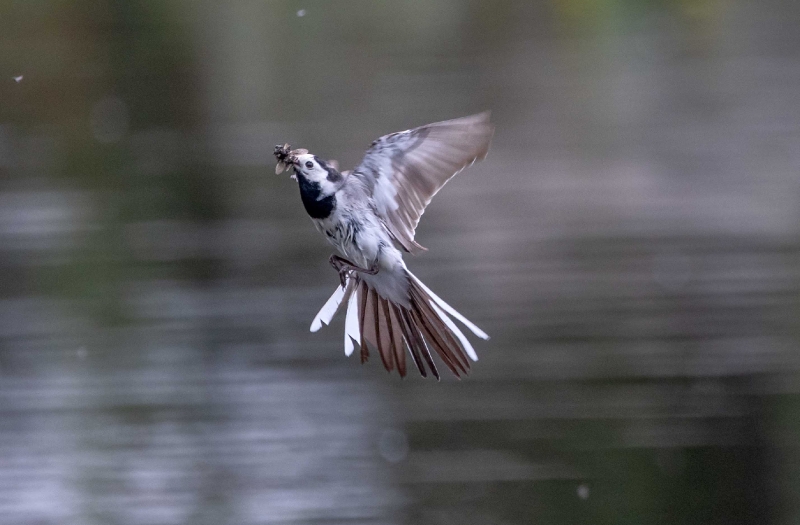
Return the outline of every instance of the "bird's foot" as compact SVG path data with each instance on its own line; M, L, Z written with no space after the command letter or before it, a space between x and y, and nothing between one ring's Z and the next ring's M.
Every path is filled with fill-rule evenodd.
M378 262L376 259L371 268L365 269L357 266L348 260L333 253L330 258L329 261L331 265L339 274L340 281L342 288L346 288L347 281L352 272L357 272L370 275L374 275L378 273Z
M348 280L350 276L351 272L349 269L344 268L340 268L338 271L341 286L344 290L346 288Z
M330 257L329 261L332 267L338 272L340 281L342 288L346 288L347 281L351 273L349 261L338 256L334 254Z

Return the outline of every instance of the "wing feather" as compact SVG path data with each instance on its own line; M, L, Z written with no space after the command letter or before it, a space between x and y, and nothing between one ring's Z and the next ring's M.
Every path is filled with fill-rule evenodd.
M360 165L353 170L353 175L360 178L371 191L376 208L393 237L410 253L425 249L414 241L416 225L429 202L445 183L461 170L486 156L495 127L490 122L490 112L478 114L453 120L434 123L409 130L387 135L373 142Z

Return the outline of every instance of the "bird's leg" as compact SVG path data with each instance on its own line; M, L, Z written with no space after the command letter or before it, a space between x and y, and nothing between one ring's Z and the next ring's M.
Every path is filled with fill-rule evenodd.
M370 275L374 275L378 273L378 260L376 259L370 268L366 269L359 267L348 260L335 254L332 254L329 260L331 265L339 274L341 284L344 289L346 286L346 282L350 272L358 272Z
M335 254L332 254L329 259L331 265L339 274L341 284L343 288L346 286L346 282L349 271L343 267L345 260Z

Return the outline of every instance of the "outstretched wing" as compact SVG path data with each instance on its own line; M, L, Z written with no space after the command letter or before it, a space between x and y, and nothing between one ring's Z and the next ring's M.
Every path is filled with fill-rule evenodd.
M420 218L431 199L447 181L464 168L485 157L494 131L489 112L479 114L452 120L434 123L409 130L386 135L373 142L359 166L353 170L353 175L362 180L371 191L378 213L395 239L410 253L426 249L414 241L415 230Z

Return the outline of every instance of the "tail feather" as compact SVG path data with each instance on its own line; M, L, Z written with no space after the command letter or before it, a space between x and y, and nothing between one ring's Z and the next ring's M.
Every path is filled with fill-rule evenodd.
M369 359L369 352L366 338L365 337L365 330L368 325L366 322L367 303L368 295L368 289L366 284L362 282L359 291L359 298L360 302L359 311L360 343L360 356L362 365Z
M309 331L314 332L319 330L323 324L328 325L338 310L342 302L348 299L353 289L351 282L349 280L346 288L337 287L333 294L323 306L313 320Z
M316 331L324 324L328 324L343 302L347 302L344 344L346 355L351 355L358 344L362 364L368 360L370 346L378 352L387 371L392 372L396 367L400 376L405 377L407 373L406 358L406 348L422 377L427 377L429 370L437 379L441 378L431 353L436 353L439 358L457 378L470 372L470 359L477 361L478 357L471 344L448 314L452 315L479 337L488 339L488 335L456 311L432 292L408 271L408 304L401 305L380 295L377 291L357 276L349 278L344 288L339 287L316 316L312 325L312 331Z
M400 315L397 306L386 301L384 304L388 306L390 323L389 324L393 341L393 348L398 371L401 377L406 377L406 365L404 335L400 319Z
M429 341L425 339L424 333L424 325L417 317L412 309L409 313L409 318L415 322L413 326L417 333L419 341L421 342L420 348L420 352L432 373L437 380L440 380L440 376L437 368L434 362L430 349L430 345Z
M432 329L431 337L435 338L440 347L451 357L451 361L459 367L464 374L467 374L470 367L464 348L453 335L441 315L435 312L430 304L419 290L412 286L411 292L415 299L414 305L422 318L425 319Z
M422 363L419 351L420 344L425 345L420 341L421 339L416 330L411 324L408 318L408 310L402 308L398 308L398 312L400 315L400 324L409 354L410 354L422 377L428 377L428 373Z
M430 305L439 316L442 321L458 339L465 351L473 361L478 361L478 357L477 354L469 341L463 333L453 321L449 318L445 312L434 303L430 303Z
M411 313L412 318L423 336L428 349L433 349L444 363L453 373L456 377L460 377L459 369L456 364L454 356L450 353L448 348L439 340L435 334L435 330L430 327L427 320L421 316L418 309L414 309ZM435 366L431 360L427 360L430 367L434 370Z
M358 302L358 293L354 291L350 295L346 312L344 344L345 350L345 355L349 357L354 352L354 343L360 346L361 342L359 325ZM347 283L355 289L357 287L352 280Z
M417 328L412 322L410 318L410 311L400 308L400 312L403 325L403 332L411 355L419 371L423 377L427 377L427 373L421 359L420 354L428 358L425 360L431 362L428 352L423 339ZM437 369L433 368L434 375L439 378Z
M377 295L374 289L367 288L364 321L365 322L364 331L364 335L367 342L377 349L378 347L378 331L376 313L377 299Z
M385 368L390 372L394 369L395 363L394 341L392 332L391 319L389 315L388 304L387 300L377 295L377 308L378 328L379 332L378 337L379 348Z
M373 290L371 290L372 306L372 314L375 326L375 337L377 349L386 370L390 372L394 369L394 358L391 349L391 341L388 337L388 327L386 321L382 319L383 311L381 304L382 298Z
M415 276L411 272L407 270L408 275L411 277L412 281L428 294L433 301L442 309L457 319L466 326L478 337L485 340L489 340L489 336L486 333L471 322L435 294Z

